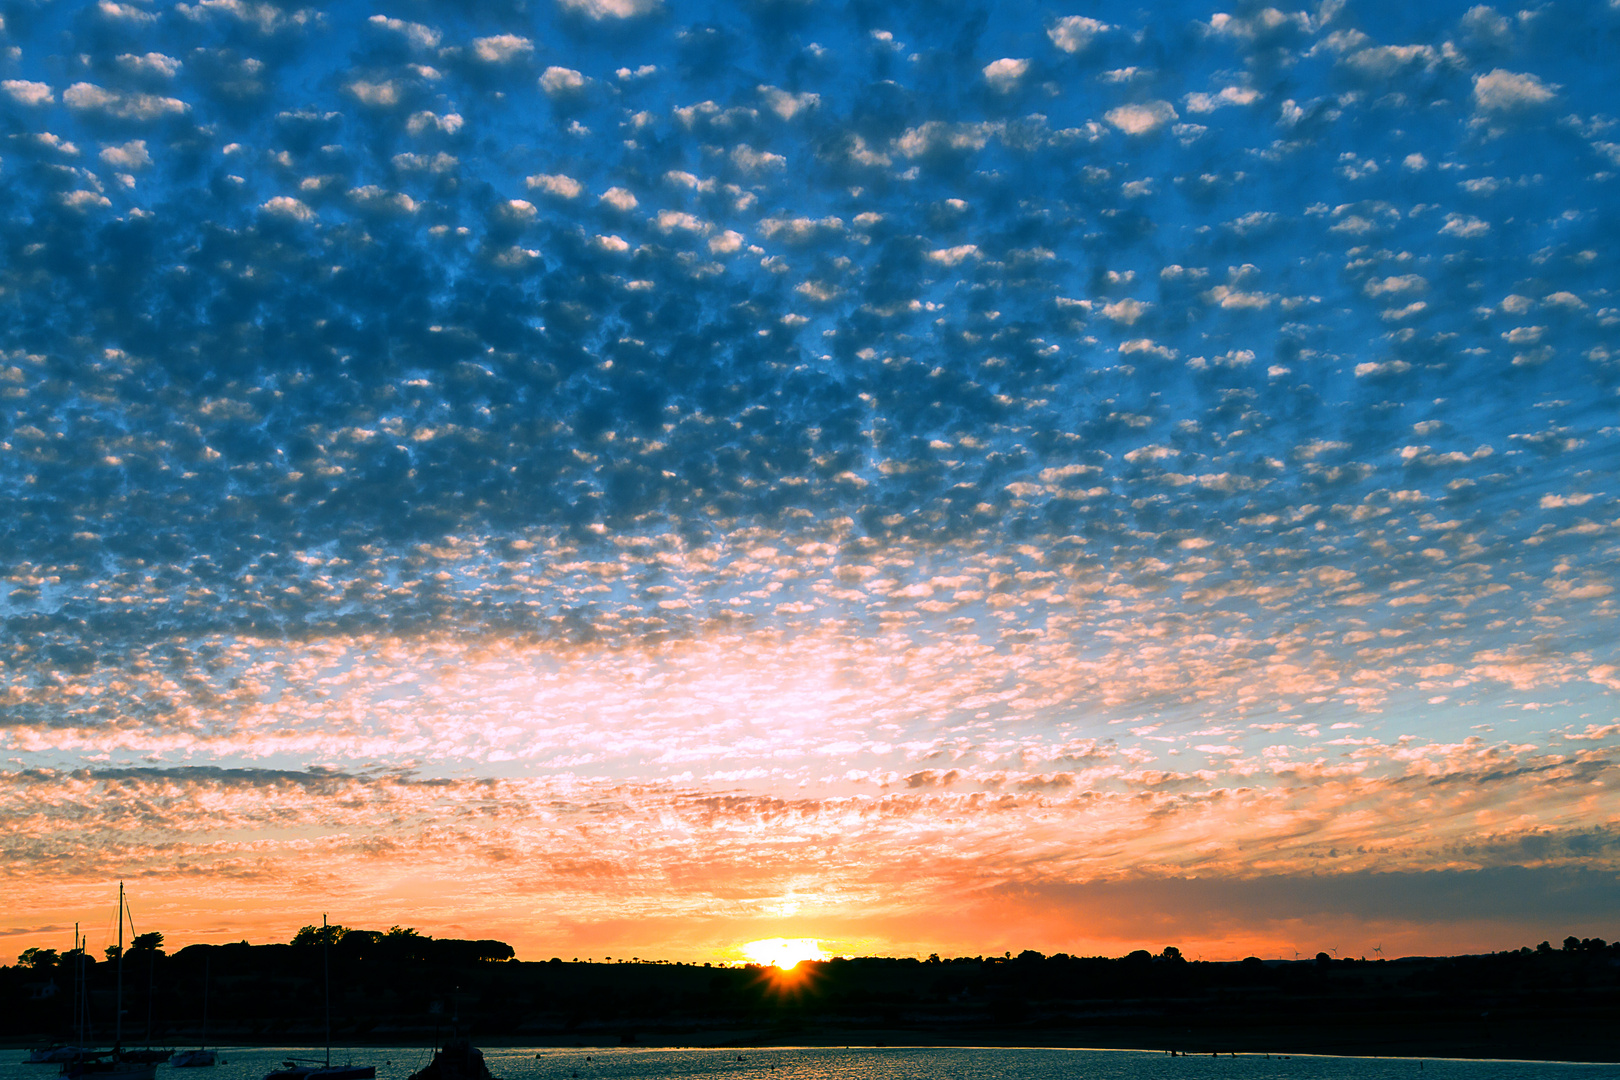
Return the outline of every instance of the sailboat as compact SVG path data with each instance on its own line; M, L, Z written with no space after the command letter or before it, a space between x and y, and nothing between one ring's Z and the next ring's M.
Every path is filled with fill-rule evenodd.
M326 917L323 913L323 970L325 1009L326 1048L324 1063L302 1062L295 1059L284 1061L283 1068L266 1074L263 1080L375 1080L376 1070L374 1066L332 1066L331 1061L330 975L329 964L329 943Z
M124 944L123 931L127 911L123 882L119 883L118 926L118 950L115 1005L115 1036L113 1050L89 1053L63 1065L61 1075L69 1080L155 1080L156 1063L129 1060L122 1046L122 1000Z
M195 1049L179 1051L169 1060L172 1067L194 1067L215 1066L217 1058L216 1051L206 1048L204 1044ZM205 957L205 968L202 1033L202 1043L206 1044L208 1014L208 1006L210 983L210 968L211 958Z
M74 929L74 949L67 955L74 958L74 981L72 987L74 1015L73 1028L77 1035L78 1043L74 1045L63 1045L57 1044L32 1050L23 1064L61 1064L72 1061L91 1052L84 1048L85 1039L84 1025L79 1012L83 996L83 989L80 984L83 956L78 923Z
M169 1060L172 1067L190 1067L213 1066L217 1063L217 1054L216 1050L199 1047L195 1049L179 1051Z
M173 1053L173 1049L154 1049L152 1045L153 999L154 998L156 949L154 948L148 958L148 981L146 999L147 1007L145 1041L145 1048L138 1050L128 1050L123 1054L126 1061L157 1064L168 1061ZM131 943L133 947L137 939L134 930L132 912L130 918Z

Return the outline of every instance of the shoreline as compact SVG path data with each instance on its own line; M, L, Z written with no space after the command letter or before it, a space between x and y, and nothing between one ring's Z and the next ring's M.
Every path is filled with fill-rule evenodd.
M1165 1033L1160 1037L1108 1038L1104 1033L1082 1029L1041 1032L970 1032L956 1038L927 1037L930 1033L900 1028L787 1032L755 1029L632 1031L630 1025L612 1030L471 1036L474 1044L485 1050L582 1051L754 1051L847 1048L853 1050L928 1049L1012 1049L1117 1052L1195 1057L1346 1058L1401 1060L1495 1061L1577 1065L1620 1064L1620 1047L1613 1038L1594 1038L1555 1048L1516 1038L1467 1038L1451 1033L1363 1039L1327 1032L1248 1031ZM209 1047L225 1051L250 1049L304 1051L321 1046L317 1033L289 1032L209 1041ZM347 1033L338 1040L344 1047L429 1049L437 1043L432 1032L400 1030L359 1036ZM49 1040L0 1039L0 1051L27 1051ZM196 1039L155 1040L152 1046L179 1049L197 1045Z

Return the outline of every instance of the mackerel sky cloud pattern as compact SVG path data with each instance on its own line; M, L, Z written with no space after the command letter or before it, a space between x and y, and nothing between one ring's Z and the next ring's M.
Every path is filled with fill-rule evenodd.
M320 909L353 923L505 937L526 957L614 952L706 959L752 937L821 937L836 952L1116 951L1170 943L1234 958L1252 951L1499 948L1604 929L1620 887L1620 668L1614 591L1620 518L1619 94L1620 6L1559 1L1532 9L1339 3L1296 9L754 0L721 6L617 0L484 4L16 3L0 5L0 871L8 898L0 933L47 946L123 874L170 914L175 940L283 939Z

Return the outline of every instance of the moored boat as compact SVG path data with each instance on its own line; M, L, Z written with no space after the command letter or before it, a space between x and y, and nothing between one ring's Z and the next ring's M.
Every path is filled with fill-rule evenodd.
M176 1052L170 1060L171 1067L210 1067L217 1064L217 1051L206 1048L208 1021L209 992L211 980L211 965L205 958L202 1033L201 1045L195 1049Z
M200 1048L196 1049L179 1051L174 1054L168 1063L173 1067L193 1067L214 1066L217 1062L217 1053L214 1049Z
M486 1065L481 1051L471 1045L470 1040L455 1038L436 1051L429 1065L411 1075L410 1080L494 1080Z
M64 1065L60 1074L68 1080L155 1080L156 1063L128 1061L118 1050L92 1054L75 1060Z
M167 1057L167 1052L162 1052L152 1061L153 1052L125 1051L121 1046L123 998L124 923L127 912L124 887L120 881L117 922L118 933L115 1008L114 1048L107 1051L84 1051L65 1062L60 1075L68 1080L155 1080L156 1061Z
M88 1049L76 1046L57 1045L33 1050L25 1060L24 1064L61 1064L90 1053Z
M284 1061L283 1068L266 1074L263 1080L374 1080L376 1073L375 1066L357 1066L353 1065L335 1066L331 1065L331 1034L329 948L326 917L323 913L322 931L323 975L325 1006L326 1051L324 1063L300 1062L295 1059Z
M266 1074L265 1080L374 1080L376 1071L374 1066L333 1066L328 1063L313 1062L301 1063L294 1059L283 1062L283 1068Z
M171 1049L161 1049L146 1048L138 1049L124 1050L119 1056L122 1061L137 1064L158 1064L168 1061L175 1051Z

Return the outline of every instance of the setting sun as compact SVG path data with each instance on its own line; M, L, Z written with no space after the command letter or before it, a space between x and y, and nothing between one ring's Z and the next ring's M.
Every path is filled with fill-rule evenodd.
M818 939L794 939L772 938L750 942L741 946L741 951L752 962L775 967L784 971L791 970L802 960L824 960L828 955L820 948Z

